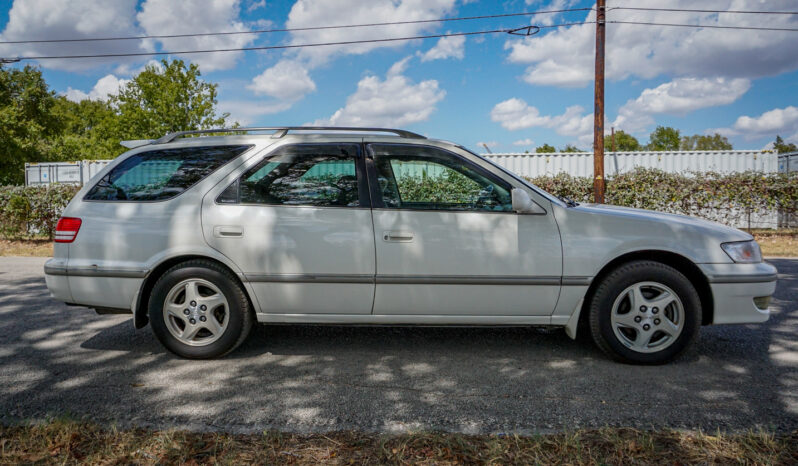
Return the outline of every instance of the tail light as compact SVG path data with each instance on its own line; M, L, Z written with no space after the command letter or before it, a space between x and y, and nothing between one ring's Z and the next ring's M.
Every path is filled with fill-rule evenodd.
M82 222L80 218L68 217L61 217L58 222L56 228L54 241L61 243L70 243L74 241L80 228Z

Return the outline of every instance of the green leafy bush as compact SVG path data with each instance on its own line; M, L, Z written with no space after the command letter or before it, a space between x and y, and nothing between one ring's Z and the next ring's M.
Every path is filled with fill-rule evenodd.
M59 184L55 184L46 187L0 186L0 233L4 238L11 239L24 237L34 234L45 235L52 239L56 224L61 213L69 202L79 189L78 186Z
M749 172L722 174L712 172L698 173L674 174L655 169L639 168L629 172L607 178L605 200L608 204L690 215L706 218L724 223L731 223L742 215L771 212L776 209L787 214L794 214L798 209L798 172L786 173L767 173ZM553 194L568 197L580 202L592 202L592 178L559 174L553 177L538 177L529 179L532 183Z

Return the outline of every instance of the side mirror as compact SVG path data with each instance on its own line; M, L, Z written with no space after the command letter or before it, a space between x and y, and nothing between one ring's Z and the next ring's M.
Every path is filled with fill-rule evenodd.
M541 214L545 212L539 205L532 201L528 193L524 190L517 188L511 190L512 202L512 207L515 212L523 214Z

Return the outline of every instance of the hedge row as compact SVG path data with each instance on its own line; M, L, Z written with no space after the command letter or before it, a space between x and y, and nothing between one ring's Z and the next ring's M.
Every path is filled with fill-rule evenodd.
M606 183L605 202L609 204L691 215L731 224L742 215L771 212L777 209L784 213L793 214L798 210L798 172L784 173L767 173L747 172L730 174L700 173L674 174L655 169L639 168L633 171L608 178ZM574 177L563 173L553 177L537 177L529 180L550 193L571 198L580 202L592 202L593 180L588 177Z
M46 187L0 186L0 235L6 238L13 239L24 237L34 234L44 235L52 239L57 220L68 203L80 188L78 186L57 184Z
M728 223L745 214L770 212L776 209L793 214L798 212L798 172L765 174L749 172L726 175L715 173L673 174L654 169L640 169L607 179L606 202L610 204L698 216ZM58 217L79 188L71 185L52 185L48 187L28 187L12 186L0 187L0 235L10 239L23 237L33 234L42 234L52 238ZM534 184L553 194L568 197L580 202L592 202L592 179L560 174L553 177L539 177L530 179ZM460 184L457 180L435 180L435 189L445 191L449 183ZM427 192L432 186L427 186L420 191Z

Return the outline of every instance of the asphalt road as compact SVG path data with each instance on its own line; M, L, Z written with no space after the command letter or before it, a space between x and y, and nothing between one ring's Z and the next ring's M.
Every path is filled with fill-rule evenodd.
M780 430L798 429L798 260L773 259L780 272L772 318L764 325L703 327L698 343L681 360L663 367L636 367L609 362L585 337L573 342L560 331L545 333L531 329L413 328L361 328L293 326L259 326L247 342L227 359L212 361L186 361L165 352L148 328L136 332L130 316L99 316L89 309L65 306L48 298L40 258L0 258L0 422L9 423L65 414L123 427L132 426L258 432L270 428L299 432L350 429L396 431L427 429L466 432L538 432L610 425L621 426L739 430L761 427Z

